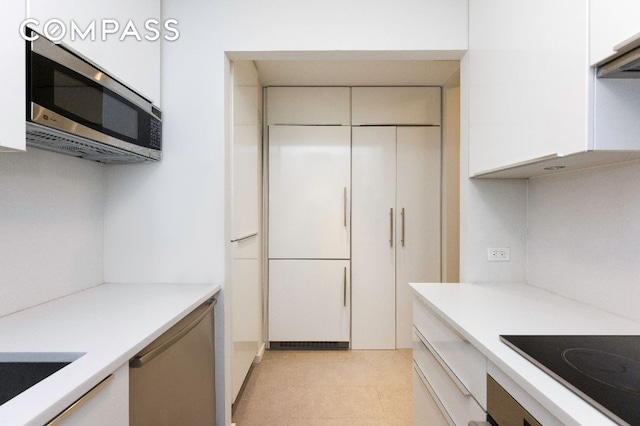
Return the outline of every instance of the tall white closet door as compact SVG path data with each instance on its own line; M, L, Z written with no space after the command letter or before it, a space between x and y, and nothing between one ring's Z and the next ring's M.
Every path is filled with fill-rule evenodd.
M395 349L396 342L395 335L395 254L396 176L396 127L353 127L352 132L352 212L353 216L352 233L353 250L352 255L352 349Z
M348 259L350 254L349 222L350 186L350 126L269 126L269 258L316 258Z
M412 310L411 295L408 282L439 282L441 275L440 229L441 143L441 127L397 127L397 186L398 230L396 237L397 254L396 259L396 344L398 348L412 348Z
M350 267L348 260L269 260L269 341L274 342L349 342L350 294Z

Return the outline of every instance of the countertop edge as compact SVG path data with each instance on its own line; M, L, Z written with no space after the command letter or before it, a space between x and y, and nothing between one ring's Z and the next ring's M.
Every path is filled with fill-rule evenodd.
M51 304L64 303L65 299L74 297L79 298L91 297L91 292L111 291L121 286L123 294L137 287L136 291L145 291L144 286L148 290L153 286L157 286L169 295L171 286L175 286L175 290L186 288L181 286L190 286L197 289L192 297L187 297L190 302L182 302L178 308L179 312L168 314L152 326L155 330L140 337L135 337L134 341L122 345L115 351L109 351L108 359L99 355L92 365L92 373L82 377L75 377L73 388L69 389L68 383L62 384L62 379L53 375L20 394L0 407L0 416L7 425L42 425L54 418L61 412L77 400L106 377L122 366L137 353L183 318L194 309L221 291L221 286L212 284L178 284L103 283L88 289L15 313L27 316L32 309L35 313ZM47 399L53 403L45 403L40 406L33 406L33 399L38 400L39 385L48 380L46 387L57 387L56 381L60 382L60 395L47 395ZM12 314L4 318L11 318Z
M519 283L476 284L460 283L445 284L441 283L413 283L409 284L414 294L422 303L426 305L463 336L491 362L546 409L551 414L564 424L615 424L605 415L547 374L499 341L499 334L505 333L497 333L492 341L484 335L479 336L473 331L469 331L470 326L462 319L457 317L455 310L436 301L431 300L425 292L429 285L434 289L438 286L461 286L463 292L465 287L477 289L484 287L489 291L504 289L512 290L518 288L526 293L537 294L547 298L563 300L570 306L579 306L586 310L592 310L604 316L615 316L612 314L531 285ZM545 382L561 394L560 399L554 391L554 398L538 386L538 382ZM622 321L632 324L638 324L629 319L618 317ZM565 401L571 401L572 409L564 406ZM590 418L590 422L583 420ZM581 407L578 411L575 406Z

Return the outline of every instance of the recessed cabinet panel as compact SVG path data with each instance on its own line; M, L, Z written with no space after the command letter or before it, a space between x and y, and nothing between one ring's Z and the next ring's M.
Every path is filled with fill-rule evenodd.
M353 87L352 92L352 125L440 125L441 119L440 87Z
M349 342L350 294L350 269L348 260L326 260L269 260L269 340L273 342L298 342L302 341L331 342Z
M396 342L395 337L395 280L396 268L395 264L396 202L396 127L354 127L352 131L352 183L353 193L352 206L353 218L352 241L353 245L352 256L353 280L352 349L395 349Z
M350 255L350 128L346 126L269 126L269 258L319 258L348 259Z
M269 87L267 91L267 125L349 125L351 115L350 106L350 88L346 87Z

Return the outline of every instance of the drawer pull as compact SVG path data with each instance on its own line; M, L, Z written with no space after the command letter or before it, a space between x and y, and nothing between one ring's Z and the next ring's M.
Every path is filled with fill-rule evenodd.
M90 399L96 395L108 384L114 379L114 375L112 373L104 379L87 392L53 419L45 425L50 426L55 426L62 425L64 420L69 416Z
M471 392L467 388L464 384L446 362L433 347L424 337L418 330L414 328L414 331L422 343L428 351L443 369L447 374L447 375L462 394L464 397L472 396Z
M443 415L445 419L450 426L456 426L451 417L433 388L431 384L428 380L424 375L418 365L414 362L414 371L417 373L418 377L429 393L431 395L439 410Z

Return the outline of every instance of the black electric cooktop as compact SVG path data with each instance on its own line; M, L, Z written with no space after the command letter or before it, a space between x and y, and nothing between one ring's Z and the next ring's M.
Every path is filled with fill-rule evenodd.
M606 336L572 336L552 335L548 336L518 335L501 335L500 339L519 353L566 386L620 425L640 425L640 336L634 335Z

